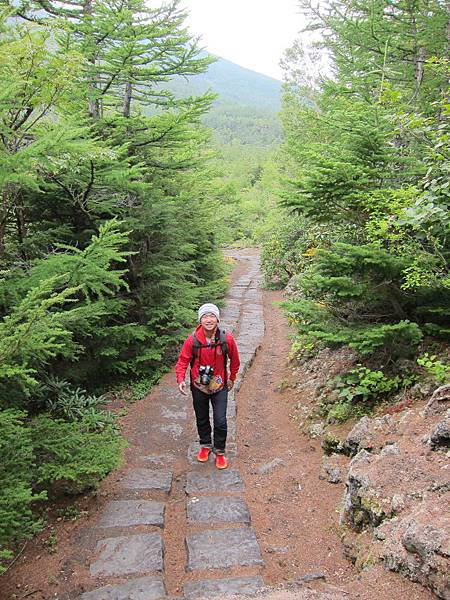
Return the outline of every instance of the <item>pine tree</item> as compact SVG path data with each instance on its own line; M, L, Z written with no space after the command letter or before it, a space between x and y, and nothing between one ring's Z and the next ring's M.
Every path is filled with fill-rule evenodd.
M195 175L208 155L203 148L208 137L198 123L212 100L210 93L198 98L176 98L164 89L164 82L176 75L184 77L206 69L211 59L200 58L196 44L182 27L185 15L176 1L157 9L149 9L136 0L125 3L105 2L68 4L56 1L52 2L30 2L16 9L17 14L40 23L39 28L50 28L56 41L55 54L64 57L68 51L79 57L75 98L65 101L73 123L79 124L69 145L60 148L58 161L44 155L39 162L42 184L27 195L28 217L33 223L33 241L27 240L31 259L55 240L84 247L104 220L119 217L131 232L127 263L129 291L114 299L122 309L122 319L111 322L101 320L82 342L86 349L86 360L78 363L76 371L70 370L70 377L85 380L96 367L90 356L97 356L103 373L157 371L165 358L165 349L178 339L194 314L192 308L206 280L194 276L204 262L199 252L202 242L189 235L196 230L201 237L208 215L197 209L195 199L189 195ZM212 243L214 257L208 275L218 282L222 276L218 250ZM190 214L183 209L186 204L196 207ZM166 310L176 296L179 305Z
M222 260L215 240L213 209L207 201L209 179L204 163L209 154L206 145L208 135L198 123L213 98L209 93L197 98L176 98L163 87L172 76L188 76L206 69L210 59L201 58L196 44L183 27L184 14L177 1L151 10L141 2L32 0L19 3L3 1L10 8L0 21L0 343L0 455L17 456L19 469L14 474L7 460L1 477L6 483L1 494L0 562L9 557L15 543L35 530L30 505L38 498L32 491L77 493L93 485L119 462L122 444L112 415L100 409L92 388L111 384L111 377L145 376L149 382L156 381L173 356L177 344L193 321L195 304L206 299L219 301L224 289Z
M306 91L292 79L285 98L284 121L286 131L284 204L304 215L316 226L329 228L328 238L310 246L307 265L302 264L297 282L302 294L300 301L290 303L289 308L301 331L327 343L345 343L357 348L364 356L382 351L392 358L411 354L426 334L445 335L449 330L448 311L450 300L448 284L448 181L444 183L448 169L446 56L448 16L440 2L329 2L311 13L312 27L328 28L324 43L332 55L336 80L322 82L320 89Z

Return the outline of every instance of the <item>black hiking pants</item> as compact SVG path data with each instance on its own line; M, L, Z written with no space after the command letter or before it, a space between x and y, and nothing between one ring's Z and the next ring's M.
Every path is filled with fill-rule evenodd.
M227 435L227 408L228 390L226 387L212 394L207 394L192 385L191 389L193 400L193 405L196 417L197 428L199 436L200 446L212 448L216 454L224 454ZM214 429L213 430L214 444L212 444L211 429L209 409L210 403L212 404Z

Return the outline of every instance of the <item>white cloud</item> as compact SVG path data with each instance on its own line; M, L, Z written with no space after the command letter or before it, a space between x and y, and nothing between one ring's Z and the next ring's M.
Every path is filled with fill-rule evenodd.
M186 22L192 34L201 37L200 45L213 53L247 68L281 79L282 71L278 64L285 49L292 44L302 26L302 18L299 12L297 0L236 0L182 0L180 6L189 10L189 16Z

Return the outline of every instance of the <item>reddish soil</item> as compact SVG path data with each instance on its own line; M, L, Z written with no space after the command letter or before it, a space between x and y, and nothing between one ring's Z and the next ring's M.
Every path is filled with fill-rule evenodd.
M359 573L344 557L339 535L338 510L345 484L331 484L320 478L323 455L319 442L301 433L289 415L303 398L294 388L293 374L286 361L290 345L288 324L274 301L281 300L280 292L264 292L264 305L266 332L263 342L238 394L237 432L238 456L233 463L246 482L246 497L265 563L262 573L266 583L271 586L298 582L304 575L321 573L326 583L346 591L348 598L364 600L427 600L435 597L423 588L385 570L380 566ZM127 415L120 419L124 433L131 443L125 454L125 466L105 480L96 494L84 496L75 502L81 516L73 520L56 516L58 507L50 514L48 527L25 546L22 553L4 576L0 578L0 600L75 600L84 589L90 589L88 566L89 553L92 546L92 531L107 501L116 497L117 481L130 468L136 466L134 444L139 427L158 402L159 387L175 381L172 372L142 401L129 406ZM192 409L188 416L188 424L176 447L165 448L174 454L174 488L169 496L164 537L167 558L165 572L168 593L177 596L181 594L181 583L197 577L185 571L186 557L184 538L187 531L185 512L184 476L189 467L186 458L187 447L195 437ZM261 467L279 458L265 474L260 472ZM281 599L294 597L287 590L276 595ZM323 582L307 584L313 590L320 590ZM237 278L244 267L239 264L232 276ZM249 569L236 569L236 575L251 573Z
M240 450L237 463L246 482L246 497L266 565L263 576L269 585L299 581L305 575L323 572L326 582L348 592L348 597L363 600L424 600L436 597L422 587L386 570L380 566L359 572L344 557L339 532L339 507L345 487L344 483L332 484L320 478L324 456L319 442L300 432L289 415L294 412L299 403L310 405L310 400L295 390L299 369L294 376L286 358L290 349L289 328L284 317L275 302L282 300L282 293L265 291L264 296L264 307L266 334L262 345L238 395L238 442ZM260 474L257 468L277 458L284 462L267 474ZM310 587L321 589L320 583Z

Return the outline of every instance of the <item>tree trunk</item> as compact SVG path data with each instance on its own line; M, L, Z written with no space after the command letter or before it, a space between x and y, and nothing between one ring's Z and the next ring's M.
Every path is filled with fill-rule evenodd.
M20 250L20 254L23 260L27 262L27 254L24 247L24 243L27 236L25 217L25 211L22 202L17 202L15 210L16 218L16 223L18 239L19 246Z
M410 14L411 14L413 42L413 54L414 76L414 99L418 96L424 73L424 65L426 58L426 49L422 46L418 46L418 35L416 17L414 13L414 9L412 9Z
M90 117L94 120L98 120L100 113L99 100L97 96L97 84L95 80L89 81L88 90L88 109ZM85 21L92 19L93 5L93 0L85 0L83 7L83 17ZM96 59L94 51L89 57L87 57L88 62L92 65L92 77L95 76ZM87 35L92 37L92 33ZM93 40L91 40L92 44Z
M16 188L11 184L7 184L4 189L2 195L2 203L0 211L0 257L4 256L6 249L6 240L5 240L8 223L9 218L14 206L14 198L16 194Z
M123 109L123 116L128 118L129 117L130 117L131 108L132 92L132 85L130 81L127 81L125 88L124 96Z

